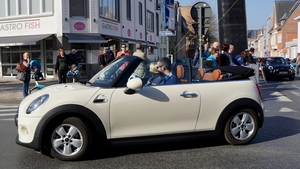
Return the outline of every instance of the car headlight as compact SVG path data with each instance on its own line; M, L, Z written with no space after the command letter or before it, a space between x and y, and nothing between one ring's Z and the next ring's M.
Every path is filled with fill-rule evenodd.
M39 108L44 104L45 104L49 97L49 94L44 94L46 95L43 95L35 99L28 107L26 111L27 114L31 114L32 113Z
M272 70L273 70L273 67L272 66L268 66L269 69Z
M295 66L290 65L290 69L292 69L293 71L294 67Z

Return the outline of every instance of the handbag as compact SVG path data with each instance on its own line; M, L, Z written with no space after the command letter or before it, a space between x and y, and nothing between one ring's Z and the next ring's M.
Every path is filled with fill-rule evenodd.
M26 79L26 76L27 72L18 72L16 78L17 79L23 81L27 80Z
M24 62L18 62L15 69L16 70L20 72L26 72L27 67L22 63Z

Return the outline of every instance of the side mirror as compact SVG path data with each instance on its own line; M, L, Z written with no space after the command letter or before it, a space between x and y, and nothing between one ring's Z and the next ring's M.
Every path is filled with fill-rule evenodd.
M141 79L139 78L134 78L132 79L127 82L127 87L124 91L125 94L134 94L136 90L141 90L143 86L143 83Z

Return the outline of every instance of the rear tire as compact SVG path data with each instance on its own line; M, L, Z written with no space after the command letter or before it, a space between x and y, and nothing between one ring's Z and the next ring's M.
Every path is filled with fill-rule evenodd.
M258 119L256 114L253 110L249 109L242 109L233 113L227 121L226 125L224 129L224 136L227 142L233 145L243 145L248 143L252 141L256 135L258 130Z
M69 117L62 121L61 123L54 126L52 131L51 132L50 142L51 146L51 155L56 158L60 160L67 161L79 160L86 156L90 150L92 146L92 133L88 126L80 119L75 117Z

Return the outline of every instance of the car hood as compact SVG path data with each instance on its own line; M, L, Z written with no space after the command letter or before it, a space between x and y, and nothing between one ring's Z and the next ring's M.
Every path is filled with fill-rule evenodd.
M25 98L22 101L22 103L28 104L38 97L45 94L49 94L50 95L49 100L51 100L51 102L58 102L55 104L68 104L66 103L73 104L79 104L83 105L101 88L99 87L87 86L82 84L76 83L71 83L69 84L60 84L48 86L29 95Z

